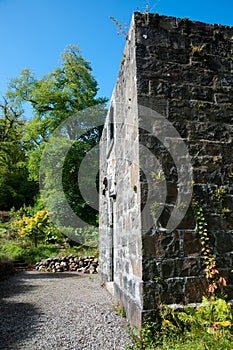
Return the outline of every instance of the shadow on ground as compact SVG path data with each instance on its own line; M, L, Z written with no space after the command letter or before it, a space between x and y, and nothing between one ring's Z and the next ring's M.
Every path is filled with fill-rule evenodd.
M86 278L91 276L88 274L82 274L75 272L59 272L55 273L49 272L40 272L32 271L28 273L24 273L24 274L23 278L32 280L33 279L56 279L73 278L71 279L78 278Z
M37 324L37 319L40 314L40 310L39 310L29 303L20 303L4 301L4 302L0 301L0 346L2 350L12 350L17 349L17 344L24 339L28 337L33 337L36 331L35 325Z
M84 278L87 276L83 276L76 273L59 273L55 274L51 273L39 273L32 271L28 272L21 272L6 280L0 280L0 350L15 350L22 340L33 337L36 333L39 326L39 317L42 313L40 309L34 306L32 301L30 303L30 291L38 289L42 287L33 284L33 279L48 279L48 280L61 278L63 279L70 278L74 279L79 278ZM18 301L16 296L20 294L24 294L29 293L28 302L22 302Z

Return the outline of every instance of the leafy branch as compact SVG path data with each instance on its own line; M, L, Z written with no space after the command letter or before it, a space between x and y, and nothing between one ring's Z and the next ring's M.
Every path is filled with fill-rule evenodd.
M125 24L123 25L119 23L119 21L112 16L110 16L110 19L114 22L118 29L118 33L116 34L120 35L118 34L122 34L125 39L127 40L127 34L126 29L127 31L127 25Z

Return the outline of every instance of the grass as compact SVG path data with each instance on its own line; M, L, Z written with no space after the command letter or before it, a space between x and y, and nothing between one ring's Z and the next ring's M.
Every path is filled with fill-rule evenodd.
M134 350L138 349L143 350L200 350L233 350L233 341L232 336L229 332L221 331L216 335L210 334L206 331L199 335L194 333L192 334L187 333L183 334L180 338L176 338L171 336L170 339L166 339L162 340L160 337L162 337L162 333L156 340L155 339L148 341L137 340L134 347L127 347L127 350ZM161 342L160 345L154 343L158 343L159 337Z
M197 336L195 340L183 340L175 342L175 341L163 345L162 347L148 348L148 350L156 349L159 350L221 350L229 350L233 349L233 342L228 339L224 339L224 333L223 333L221 338L217 339L216 339L210 335L201 337L199 339Z
M8 223L4 223L0 222L0 238L4 232L8 229L8 225L10 225Z
M114 307L115 311L122 317L126 317L126 313L123 307L117 303L114 305Z
M36 263L47 258L56 256L75 255L80 257L91 256L98 257L98 248L96 247L78 246L70 247L64 238L63 248L59 248L53 244L44 243L40 242L36 248L32 241L27 237L23 237L18 234L16 230L12 229L9 223L0 223L0 280L8 278L16 272L14 266L13 261L21 258L25 260L25 262L32 266Z
M10 240L10 241L0 238L1 245L0 246L0 253L10 260L14 260L19 258L23 258L28 264L33 264L47 258L54 256L61 256L73 254L79 256L88 256L92 255L96 257L98 256L98 249L89 247L70 247L62 249L56 248L55 244L39 244L35 248L31 242L22 242L15 240Z
M201 338L197 338L194 340L189 340L171 341L166 343L162 346L158 346L152 347L154 346L144 347L140 349L151 350L155 350L153 349L160 350L229 350L233 349L233 342L227 339L222 338L217 340L209 336L207 337Z
M65 248L57 248L54 244L44 243L43 242L39 243L37 247L35 247L32 241L26 237L22 237L13 231L11 231L7 225L0 223L0 255L4 256L6 259L11 260L22 258L29 264L32 265L44 259L55 256L61 256L73 254L79 256L98 256L98 248L96 247L78 246L70 247L67 243L63 244ZM5 231L9 232L5 235L2 235Z

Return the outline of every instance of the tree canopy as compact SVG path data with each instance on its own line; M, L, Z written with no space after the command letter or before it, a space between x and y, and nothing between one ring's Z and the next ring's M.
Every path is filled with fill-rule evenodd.
M28 205L33 203L33 197L37 192L37 187L34 181L29 180L27 149L27 143L22 140L25 132L25 122L23 119L21 110L13 109L7 100L4 97L3 100L0 104L0 190L1 194L0 199L0 208L3 210L8 210L14 207L18 209L24 204Z
M98 88L97 83L92 74L92 69L90 65L82 56L79 47L71 45L67 47L62 55L61 65L52 72L38 80L30 69L24 69L21 73L20 77L12 79L8 89L7 96L13 104L22 109L25 103L31 104L33 112L33 117L27 125L27 131L25 137L25 141L33 143L33 149L30 153L29 169L32 177L38 180L38 169L42 147L39 146L47 141L49 137L52 133L65 119L74 114L89 107L106 102L106 98L96 98ZM81 129L85 130L85 124L90 121L82 121Z
M62 54L60 65L51 72L38 79L30 69L24 69L18 77L11 80L4 102L1 107L2 117L0 121L0 135L1 139L0 160L4 165L1 171L1 182L4 186L4 175L11 169L15 175L13 182L17 183L17 176L25 176L18 180L25 190L30 185L39 182L39 171L42 154L46 144L53 133L66 119L79 112L79 119L73 123L77 125L67 124L65 132L68 139L73 140L72 147L67 154L63 169L63 186L67 200L77 214L85 208L84 217L92 223L95 221L96 211L89 207L87 202L83 199L78 187L78 169L83 159L90 149L98 143L101 133L101 123L96 123L94 114L90 117L90 113L81 112L91 106L102 104L100 115L104 124L105 104L107 100L103 98L97 98L98 87L97 82L92 74L91 64L82 57L80 50L77 46L68 46ZM52 182L56 181L56 169L51 173L45 173L43 180L47 192L46 196L55 203L59 202L59 194L54 192ZM32 117L25 120L21 117L25 112L27 103L31 105ZM0 209L4 208L4 198L0 204ZM31 199L37 191L31 191ZM7 143L4 139L6 133L8 139ZM11 206L15 206L13 196ZM62 149L62 139L60 145Z

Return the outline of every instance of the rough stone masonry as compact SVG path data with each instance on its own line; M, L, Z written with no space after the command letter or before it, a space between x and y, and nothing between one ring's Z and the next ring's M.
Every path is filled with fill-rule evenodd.
M100 145L100 271L105 282L112 282L115 297L124 308L130 323L140 327L145 316L156 314L160 304L183 304L200 302L207 285L196 215L191 207L194 199L202 209L206 222L211 252L216 258L218 267L227 281L226 291L233 300L233 279L231 271L233 264L233 149L232 145L233 127L233 28L220 25L212 25L183 19L136 12L133 17L121 63L119 75L113 94Z

